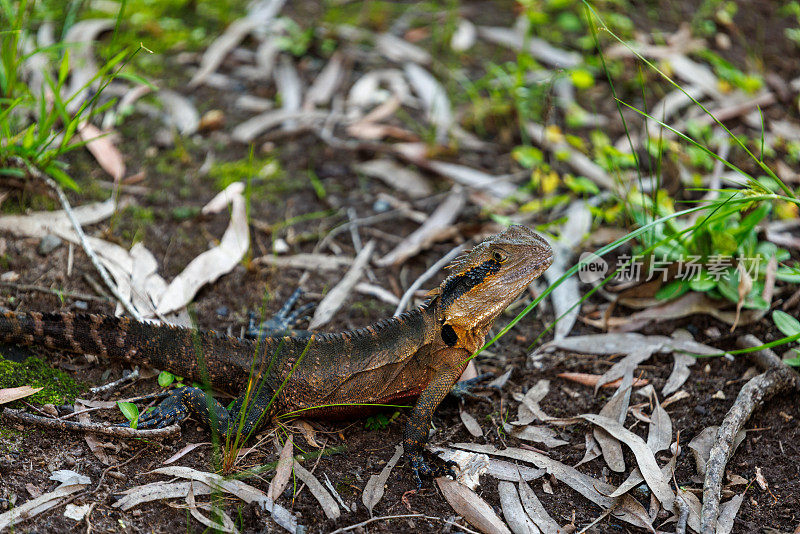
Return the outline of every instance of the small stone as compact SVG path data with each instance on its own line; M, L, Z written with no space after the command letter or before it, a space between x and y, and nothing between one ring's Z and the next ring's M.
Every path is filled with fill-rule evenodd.
M708 411L706 407L702 405L696 405L694 409L695 413L696 413L700 415L707 415Z
M289 252L290 248L284 239L278 237L273 243L273 252L276 254L285 254Z
M221 316L219 317L224 317L228 316L229 312L229 309L225 306L219 306L215 311L216 315Z
M202 131L208 131L220 129L224 126L225 120L225 115L223 111L219 109L212 109L204 114L200 120L199 129Z
M0 281L7 282L16 282L20 277L20 275L14 271L9 271L0 275Z
M391 209L391 205L387 201L380 199L374 202L373 206L373 210L377 213L382 213L387 211Z
M712 396L713 399L722 400L726 400L727 397L726 396L723 391L719 390L713 395Z
M45 256L49 254L57 248L62 244L62 240L58 237L51 234L47 234L42 238L40 242L37 250L40 255Z
M174 145L174 135L172 130L168 128L161 128L154 133L153 140L154 144L158 147L163 148L172 148Z
M79 310L84 311L88 310L88 305L89 304L84 301L78 300L73 303L73 307Z
M54 405L50 403L43 405L41 408L42 411L54 417L59 417L59 414Z

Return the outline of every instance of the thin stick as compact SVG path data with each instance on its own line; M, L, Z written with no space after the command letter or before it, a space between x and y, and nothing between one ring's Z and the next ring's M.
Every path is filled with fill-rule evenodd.
M750 380L742 387L734 403L729 410L718 430L716 440L710 452L703 490L703 501L701 513L701 534L714 534L719 513L719 503L724 472L728 461L733 452L733 446L736 436L742 429L753 413L761 404L775 395L793 389L797 392L800 387L800 377L776 356L766 351L756 351L751 357L759 366L768 367L766 371ZM737 342L740 346L750 348L764 344L754 336L748 335L740 337Z
M453 249L429 268L418 278L410 286L403 295L393 315L398 316L405 310L416 291L427 281L440 270L448 264L466 248L466 245L462 244Z
M70 298L80 300L92 301L104 303L113 302L113 300L103 296L98 296L84 293L53 289L44 286L29 284L24 284L4 281L0 281L0 286L8 287L22 291L32 291L56 295L56 296Z
M179 424L157 429L145 429L141 430L126 427L108 426L97 423L81 423L43 417L7 407L0 415L4 419L14 422L29 424L51 429L87 432L125 438L161 438L179 436L181 432Z
M117 285L111 280L110 276L91 247L81 226L74 214L70 204L62 189L55 180L35 167L31 166L22 158L14 157L13 160L21 166L26 168L31 175L45 182L51 189L55 191L64 211L72 224L81 245L87 255L100 275L103 281L110 290L114 296L132 317L138 321L142 321L142 317L129 301L120 294Z
M140 372L138 366L134 370L126 375L115 381L108 383L104 385L92 388L89 390L91 394L95 395L101 393L107 392L114 389L123 384L137 380L140 376Z

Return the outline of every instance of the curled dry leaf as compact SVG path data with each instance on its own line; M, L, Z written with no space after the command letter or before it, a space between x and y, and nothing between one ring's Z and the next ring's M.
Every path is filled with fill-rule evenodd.
M522 427L515 427L508 424L504 424L504 430L518 439L522 440L535 442L543 444L546 448L554 448L568 444L568 442L557 438L557 432L548 427L530 425Z
M445 498L454 510L472 525L487 534L511 534L510 530L495 513L491 506L474 492L462 484L444 477L440 477L435 480Z
M385 485L391 472L401 457L403 452L403 445L397 445L394 454L384 467L379 474L371 476L364 488L362 495L362 502L368 510L371 518L373 515L373 509L381 499L383 497Z
M181 135L186 136L192 135L198 131L200 124L201 117L198 111L192 102L186 97L173 91L167 90L159 90L158 97L162 103L169 120L169 124L175 127Z
M189 83L189 87L193 88L206 81L211 74L215 72L226 56L250 33L257 29L267 27L284 5L285 0L261 0L252 4L248 14L245 18L235 21L207 48L202 57L200 67Z
M89 478L69 470L54 471L50 479L61 483L56 489L15 507L0 515L0 531L13 527L17 524L36 516L62 503L64 497L80 491L87 487L91 482Z
M93 156L101 167L117 182L123 178L126 171L126 167L122 155L112 141L109 135L105 134L92 124L87 122L82 125L78 130L82 140L86 142L86 147Z
M716 526L716 534L730 534L733 528L735 518L743 502L746 493L742 493L721 504Z
M599 445L595 439L592 431L587 431L585 434L585 452L583 458L573 467L575 468L596 458L602 454Z
M522 505L527 514L543 534L558 534L562 531L559 526L548 513L535 494L532 489L525 480L519 480L519 493Z
M500 481L498 485L498 490L502 512L506 522L513 534L539 534L539 530L533 522L528 516L523 508L517 488L512 482Z
M376 265L383 267L402 263L443 238L452 236L455 230L452 225L466 204L466 198L461 188L454 188L451 192L420 227L406 238L384 257L375 261Z
M125 512L141 504L158 500L164 500L176 498L185 498L191 489L195 495L206 495L212 492L211 487L198 481L191 481L187 482L174 482L170 483L158 482L137 486L120 492L123 496L111 505Z
M217 474L199 471L187 467L175 466L169 466L153 470L149 474L159 474L198 481L218 491L232 494L246 502L258 504L270 512L276 523L288 531L294 533L298 530L297 521L294 515L288 510L270 500L264 492L239 480L227 479ZM113 505L119 507L119 501Z
M467 443L457 443L452 446L461 449L509 458L533 464L547 472L591 501L605 509L614 508L615 518L646 529L651 532L655 532L647 519L647 512L640 503L628 495L616 499L607 497L616 489L609 484L584 474L572 467L552 459L545 455L538 452L511 447L501 450L492 445L483 445Z
M326 65L317 76L305 95L304 108L313 108L322 105L326 105L330 100L341 82L343 75L343 63L344 57L341 52L335 52Z
M337 519L341 516L341 511L336 501L323 486L315 476L295 461L294 466L295 475L306 485L322 507L325 514L328 519Z
M546 64L560 68L569 68L577 66L582 60L581 56L573 52L566 51L555 47L542 39L531 36L528 32L524 32L517 28L480 26L477 33L481 38L493 43L511 48L515 50L522 50L523 48L534 57Z
M474 24L472 24L468 19L460 19L451 39L450 45L453 50L457 52L463 52L470 49L475 43L477 35L477 30Z
M622 378L627 375L631 375L631 381L633 373L638 365L651 357L652 353L648 347L641 349L634 347L629 348L632 352L615 364L601 376L594 388L596 394L599 388L608 382Z
M650 489L665 508L671 510L674 502L675 496L670 487L668 482L661 472L656 461L653 453L639 436L624 428L618 421L595 414L584 414L579 417L593 424L600 426L615 438L626 444L634 454L639 468Z
M202 286L215 280L235 267L244 256L249 247L249 230L243 193L245 184L235 181L210 201L201 212L206 214L220 211L230 204L231 217L229 225L217 246L204 252L190 262L187 266L169 285L158 304L157 313L164 314L180 309L187 305Z
M528 391L520 400L517 393L514 396L515 400L522 401L518 409L517 420L510 423L513 425L523 426L531 424L536 418L542 421L553 419L543 412L539 406L539 402L541 402L549 392L550 384L548 380L541 379L532 387Z
M431 63L431 55L425 50L411 43L406 40L395 36L389 33L383 33L376 36L375 41L376 50L382 55L392 61L399 63L409 62L426 65Z
M696 362L696 358L688 354L679 352L673 353L674 363L673 369L662 390L662 396L668 396L677 391L687 380L691 373L689 367L693 366Z
M357 255L351 267L338 284L331 289L318 305L316 309L313 317L309 325L309 329L314 329L328 323L344 303L361 277L370 260L375 247L375 242L370 240Z
M211 442L203 442L199 443L189 443L182 448L168 459L164 461L164 465L167 465L173 463L179 459L193 450L201 446L206 445L211 445Z
M302 91L300 79L296 69L290 58L284 55L280 59L278 67L274 72L274 77L278 92L281 96L282 110L288 114L295 113L300 110L302 99ZM294 119L286 119L283 124L284 128L290 129L295 127Z
M704 429L689 442L688 446L694 455L697 473L701 476L705 476L707 460L709 459L710 451L716 439L717 432L719 428L718 426L712 426Z
M405 74L415 92L421 99L426 112L427 118L436 128L436 141L441 144L445 143L454 120L450 102L443 86L425 69L414 63L406 63L404 67Z

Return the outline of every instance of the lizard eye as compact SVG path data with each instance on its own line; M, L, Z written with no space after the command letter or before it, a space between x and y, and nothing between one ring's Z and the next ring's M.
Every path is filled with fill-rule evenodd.
M508 257L504 252L497 250L492 253L492 258L499 263L502 263L506 261Z

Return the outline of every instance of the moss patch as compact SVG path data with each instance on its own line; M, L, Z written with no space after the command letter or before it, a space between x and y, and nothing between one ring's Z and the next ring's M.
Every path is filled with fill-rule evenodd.
M84 387L68 374L51 367L44 361L35 357L29 357L20 363L7 360L0 356L0 388L8 388L29 385L33 387L44 387L38 393L26 398L27 401L39 404L46 404L50 403L58 405L73 401Z

